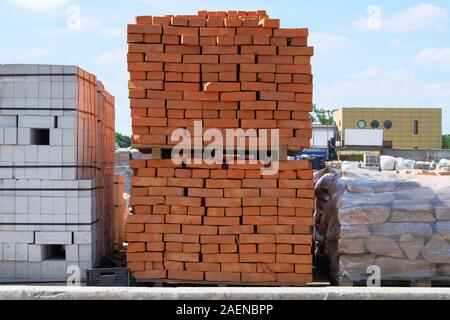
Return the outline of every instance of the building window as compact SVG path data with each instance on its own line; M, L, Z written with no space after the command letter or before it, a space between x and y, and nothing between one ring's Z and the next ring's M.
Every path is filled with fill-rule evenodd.
M359 122L358 120L358 127L361 129L365 129L366 127L366 122L364 120L360 120Z
M371 123L372 130L373 129L378 129L380 124L379 125L379 121L375 120L374 119Z
M419 135L419 122L418 120L414 120L413 125L413 134L415 135Z
M388 120L387 119L384 123L384 128L387 129L391 129L393 124L392 125L392 121Z
M49 145L50 143L50 129L30 129L30 144L33 145Z

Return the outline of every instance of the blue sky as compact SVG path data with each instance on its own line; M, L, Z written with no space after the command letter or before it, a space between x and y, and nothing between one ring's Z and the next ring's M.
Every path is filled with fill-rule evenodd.
M311 35L311 43L317 48L313 61L315 101L320 107L335 108L342 106L387 106L440 107L444 109L444 133L450 133L450 1L439 0L422 2L409 0L390 1L384 0L334 1L330 0L260 1L241 1L127 0L91 1L83 0L0 0L0 63L34 63L75 64L97 75L116 98L117 131L130 135L130 121L127 95L126 46L126 25L133 22L135 15L193 14L202 9L215 10L245 10L266 9L271 17L280 18L283 27L309 27ZM79 15L80 24L74 23L72 17Z

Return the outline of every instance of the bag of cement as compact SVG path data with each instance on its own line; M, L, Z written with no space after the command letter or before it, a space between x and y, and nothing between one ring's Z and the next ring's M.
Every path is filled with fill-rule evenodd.
M401 158L396 158L395 167L396 170L403 170L414 169L415 161L413 160L409 160Z
M396 159L394 157L390 156L380 156L380 166L381 170L395 170Z
M325 238L325 251L329 258L332 274L338 282L344 278L357 282L368 278L373 267L380 271L381 280L414 280L433 277L438 275L450 277L450 178L446 176L419 175L418 173L390 171L378 172L363 169L346 170L329 180L326 189L320 190L328 195L321 198L320 203L322 212L321 231Z

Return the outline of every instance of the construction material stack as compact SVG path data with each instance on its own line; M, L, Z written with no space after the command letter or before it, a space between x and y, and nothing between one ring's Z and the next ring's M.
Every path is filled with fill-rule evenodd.
M361 169L352 169L340 171L335 169L328 169L321 174L316 187L317 201L316 223L318 232L326 238L325 247L329 258L332 275L338 283L366 281L369 277L383 281L401 280L406 281L429 280L448 280L450 275L450 191L450 180L444 176L423 175L415 172L377 172Z
M137 280L186 281L205 281L213 283L229 283L305 284L312 281L311 230L314 199L311 164L306 161L287 161L287 155L308 147L311 136L311 124L308 115L312 108L312 80L310 60L314 50L307 46L308 29L281 29L279 19L270 19L265 11L245 12L238 11L220 12L201 11L195 16L136 17L136 24L128 25L128 61L133 137L133 146L144 153L152 153L153 159L131 160L133 172L131 204L134 214L127 219L128 264ZM196 122L201 124L200 134L209 129L227 135L226 129L255 130L261 138L261 129L279 129L279 146L277 150L281 156L278 173L264 176L261 164L220 162L212 164L185 162L176 164L171 157L171 149L179 142L172 140L172 133L179 128L187 129L193 136ZM200 139L200 149L209 144ZM196 156L198 150L190 150Z
M2 204L0 214L0 262L1 266L0 281L26 282L31 281L65 281L68 274L79 274L83 280L85 274L84 269L95 267L100 257L109 252L112 185L114 162L114 100L97 81L95 76L75 66L39 65L1 65L0 71L0 195Z

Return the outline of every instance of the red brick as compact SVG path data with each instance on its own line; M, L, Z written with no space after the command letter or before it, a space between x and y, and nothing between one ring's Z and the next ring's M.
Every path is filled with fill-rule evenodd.
M179 197L167 196L166 199L166 204L171 205L182 205L189 206L200 207L201 205L201 198L185 197Z
M194 253L174 252L165 252L165 254L164 258L168 260L178 261L191 262L199 262L200 260L200 256L198 253Z
M241 50L241 54L246 55L273 55L275 56L277 53L277 47L275 46L242 46ZM272 72L270 71L261 71L264 72ZM276 69L273 66L272 69Z
M276 37L308 37L309 34L308 29L300 28L294 29L296 28L291 28L289 29L278 29L273 31L273 36Z
M206 198L205 203L206 207L240 207L241 205L241 199L239 198ZM220 181L218 180L211 180L214 181Z
M231 36L235 35L236 31L236 29L234 28L230 28L210 27L201 27L200 30L200 36Z
M240 188L241 186L241 181L229 180L215 180L207 179L206 182L206 188L217 188L221 189L222 188L231 189Z
M165 270L142 270L144 271L139 271L133 272L133 277L136 279L165 279L167 276L167 271Z
M171 214L166 216L165 222L171 224L183 224L190 225L188 224L196 225L200 225L202 224L202 220L201 216L183 215L179 215Z
M256 92L222 92L220 96L221 101L255 101L256 99Z
M197 234L202 235L216 235L218 232L218 227L216 226L201 226L187 225L183 225L182 232L184 234L191 235L195 235Z
M132 253L141 252L145 252L145 243L129 243L127 248L127 252Z
M239 91L240 89L241 84L238 82L227 82L229 83L223 82L222 83L216 82L208 82L204 84L204 91L213 92L222 92Z
M263 19L259 21L259 25L264 27L267 28L280 28L280 20L278 19Z
M167 242L173 242L192 243L199 243L199 239L200 240L198 235L177 234L176 234L165 234L164 237L164 241Z
M164 242L147 242L146 247L147 251L154 252L163 252L165 248L165 246Z
M189 18L185 16L173 16L171 19L171 25L176 26L185 26L187 27L189 22Z
M240 255L236 254L203 254L203 260L204 262L213 263L222 263L220 262L227 263L238 263Z
M276 245L274 244L259 244L258 247L258 252L261 253L276 253Z
M170 271L183 271L184 269L184 263L182 262L177 261L173 261L165 260L164 263L164 269Z
M239 272L233 273L235 272L205 272L205 280L208 281L229 282L239 282L241 279L241 275Z
M129 262L128 264L127 262L127 267L132 271L130 272L141 271L145 269L145 266L144 262Z
M200 242L203 244L212 244L231 243L229 244L237 243L236 237L233 235L222 235L218 236L214 235L202 235L200 238Z
M205 244L201 245L201 250L202 254L208 254L219 253L219 245L217 244Z
M157 34L161 34L162 32L162 27L159 25L152 25L134 24L129 24L127 27L127 33L131 34L134 33L144 33Z
M136 233L144 232L144 224L127 224L127 232Z
M180 225L174 224L146 224L145 227L145 232L148 233L179 233L180 231Z
M312 255L304 255L286 254L276 254L276 262L281 263L287 263L306 264L312 264Z
M266 243L271 244L275 243L276 238L274 234L240 234L239 237L239 243L244 244L255 244Z
M155 215L130 215L128 216L127 217L127 222L128 224L137 223L162 223L164 222L164 218L163 216Z
M191 73L200 72L200 64L196 64L178 63L166 63L164 69L165 71L178 72L187 72ZM152 71L160 71L158 70L149 70Z
M296 264L295 267L295 273L300 274L310 274L312 273L312 269L311 265L305 264L307 265L301 264Z
M204 180L202 179L192 179L172 178L168 178L167 183L168 186L183 187L198 188L202 188Z
M239 259L240 262L247 262L266 263L274 263L276 258L275 256L277 255L273 254L265 254L258 253L254 254L240 254Z
M221 226L232 226L239 225L240 219L239 221L239 217L216 217L206 216L203 221L204 225Z
M134 262L141 262L158 261L162 261L162 253L158 252L143 252L141 253L127 253L127 261Z
M277 224L278 221L276 216L247 216L243 217L243 224L246 225L272 225Z
M187 262L186 265L186 271L208 272L219 272L220 270L220 263L191 263Z
M273 225L258 225L257 227L257 231L258 233L267 234L292 234L292 230L293 230L291 225L277 225L278 222ZM256 218L258 217L253 217Z
M236 30L236 34L241 35L246 35L261 36L265 36L269 37L272 36L272 29L248 27L244 27L240 28L237 28ZM256 22L257 23L258 23L257 19Z
M204 280L204 274L203 272L185 271L168 271L168 279L179 280L185 280L200 281Z

